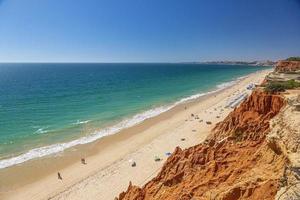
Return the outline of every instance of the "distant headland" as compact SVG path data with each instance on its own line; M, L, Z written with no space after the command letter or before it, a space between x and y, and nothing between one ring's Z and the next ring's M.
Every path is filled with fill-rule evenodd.
M278 62L269 60L261 61L235 61L225 60L223 61L205 61L199 62L201 61L189 62L182 62L180 63L193 64L208 64L225 65L241 65L258 66L276 66L274 65Z
M263 61L212 61L202 62L200 63L211 64L220 64L237 65L243 65L260 66L273 66L277 63L275 61L267 60Z
M209 61L201 62L199 63L210 64L220 64L237 65L243 65L260 66L275 66L277 62L278 61L264 60L262 61ZM298 56L294 57L290 57L284 60L287 61L300 61L300 57L296 57Z

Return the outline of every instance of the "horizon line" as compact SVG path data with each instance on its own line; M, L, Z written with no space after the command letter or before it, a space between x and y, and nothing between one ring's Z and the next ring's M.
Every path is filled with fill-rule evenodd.
M264 62L268 61L275 62L282 60L283 59L274 60L268 59L264 59L266 60L250 60L252 61L246 60L248 61L242 60L220 60L200 61L176 61L172 62L164 61L141 61L143 62L137 61L123 61L125 62L119 61L121 62L113 61L106 62L90 61L80 61L76 62L72 61L40 61L42 62L36 61L0 61L0 64L127 64L125 63L132 64L148 64L146 63L152 64L156 64L154 63L161 64L167 64L186 63L195 63L193 64L201 63L206 64L204 63L210 64L208 63L229 62L243 62L247 63L254 62Z

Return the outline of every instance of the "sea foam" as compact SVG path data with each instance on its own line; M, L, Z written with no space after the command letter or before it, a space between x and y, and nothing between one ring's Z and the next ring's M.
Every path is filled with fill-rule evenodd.
M141 113L137 114L130 118L122 121L113 126L94 132L87 136L82 137L71 141L70 142L60 143L42 147L32 149L25 153L8 159L0 160L0 169L6 168L15 165L20 164L33 159L42 157L61 152L68 148L78 145L90 143L103 137L117 133L123 129L131 127L140 123L147 119L157 116L162 113L167 111L180 104L184 103L188 101L194 100L205 95L214 93L231 86L244 77L241 77L233 81L227 82L217 85L217 89L209 92L196 94L185 98L183 98L176 102L170 105L157 107ZM78 121L73 124L80 124L87 123L90 121Z
M89 120L82 121L78 120L75 122L71 124L76 125L77 125L89 123L91 121Z

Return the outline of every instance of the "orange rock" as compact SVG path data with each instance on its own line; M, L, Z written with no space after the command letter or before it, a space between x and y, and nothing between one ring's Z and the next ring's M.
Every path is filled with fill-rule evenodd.
M282 73L287 72L291 72L295 71L300 70L300 61L280 61L276 64L275 71L276 72L278 72Z
M174 152L167 160L158 175L141 188L134 186L130 184L126 192L122 192L116 200L147 200L154 199L175 200L188 200L195 199L199 200L214 199L230 200L245 199L264 199L269 200L273 199L279 187L279 180L283 175L286 159L280 151L274 151L267 142L265 136L269 128L269 120L277 114L284 105L284 101L282 97L278 95L270 95L256 90L249 98L236 109L222 122L216 125L212 136L203 143L184 150L177 147ZM238 135L233 136L232 132L241 131L241 138L237 139Z
M239 139L247 138L252 137L252 139L256 139L259 137L265 137L265 132L269 130L269 120L275 116L279 112L281 108L284 104L283 98L279 95L271 94L266 93L262 91L257 90L252 93L252 95L237 108L232 112L221 122L216 125L214 129L214 135L215 139L221 139L225 137L231 136L236 137L240 137Z

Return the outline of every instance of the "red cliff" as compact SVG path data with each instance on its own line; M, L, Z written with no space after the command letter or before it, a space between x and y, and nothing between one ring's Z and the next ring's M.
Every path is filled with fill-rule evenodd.
M237 108L226 117L222 122L218 123L214 129L214 134L213 136L219 139L232 136L239 137L239 139L253 137L252 139L259 137L264 137L265 133L269 128L269 120L275 116L280 110L284 103L283 99L280 95L270 94L264 92L259 90L257 90L252 93L252 95Z
M288 72L292 72L300 70L300 61L280 61L276 64L275 71L276 72L283 73Z
M239 199L273 199L279 187L279 181L282 176L286 159L276 145L267 143L265 136L269 128L269 120L276 115L284 104L283 98L278 95L270 95L256 90L249 98L230 114L226 119L215 127L211 137L202 144L183 150L176 148L175 152L170 156L157 176L141 188L130 185L126 191L121 193L117 199L122 200L138 200L157 199L172 200L176 199L185 200L195 199L199 200L210 199L236 200Z

